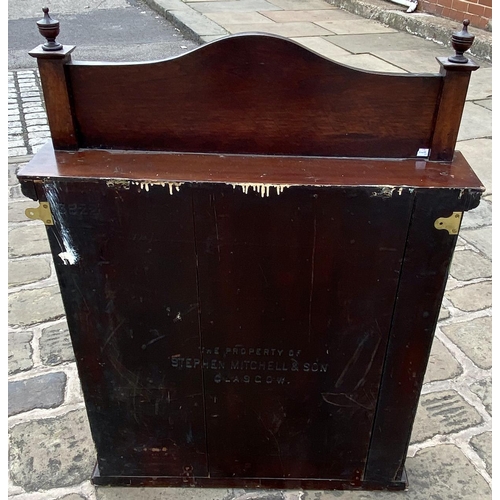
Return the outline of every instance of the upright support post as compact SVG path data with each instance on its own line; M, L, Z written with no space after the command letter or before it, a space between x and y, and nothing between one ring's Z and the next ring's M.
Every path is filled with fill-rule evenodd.
M54 149L78 149L78 143L69 94L65 65L71 61L71 53L76 46L64 46L55 41L59 31L59 21L51 19L48 8L43 8L44 18L37 22L40 33L47 39L46 43L38 46L28 53L36 58L38 64L46 108Z
M475 62L465 57L463 53L471 47L474 37L468 33L467 28L469 21L464 19L462 31L454 34L452 38L452 44L456 52L455 56L437 58L440 65L440 73L443 77L443 85L431 146L430 160L439 161L452 161L463 111L471 73L480 67Z

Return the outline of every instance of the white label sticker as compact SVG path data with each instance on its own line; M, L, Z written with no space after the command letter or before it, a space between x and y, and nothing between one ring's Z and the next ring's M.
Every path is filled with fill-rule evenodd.
M428 157L429 155L429 149L427 148L419 148L419 149L416 156L419 157Z

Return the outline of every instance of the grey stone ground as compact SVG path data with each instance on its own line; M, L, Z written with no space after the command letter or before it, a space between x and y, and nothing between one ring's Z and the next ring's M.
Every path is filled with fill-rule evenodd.
M33 69L9 71L8 92L9 139L8 203L9 341L9 498L19 500L127 500L132 499L255 500L404 499L408 500L453 499L483 500L491 497L492 366L491 303L492 266L492 197L491 64L477 57L482 69L473 74L457 148L462 151L487 188L479 207L465 215L448 283L408 455L409 491L402 493L370 492L268 491L95 488L88 482L95 458L60 296L43 224L25 219L24 209L34 203L22 197L14 173L50 138L37 71ZM196 40L206 42L228 33L255 30L281 34L290 37L324 55L347 64L371 70L398 72L437 72L436 56L450 54L449 50L429 40L408 34L404 26L388 26L341 9L323 0L147 0L150 5ZM67 1L48 2L53 13L67 13ZM401 9L389 3L385 20L402 15ZM118 0L96 3L101 8L122 8ZM351 0L346 7L353 11L357 3ZM361 14L367 2L357 2Z

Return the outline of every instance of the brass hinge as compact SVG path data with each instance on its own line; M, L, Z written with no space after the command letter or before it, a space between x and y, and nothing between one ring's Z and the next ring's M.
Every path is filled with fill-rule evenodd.
M434 225L435 228L441 230L447 230L449 234L454 235L458 234L463 212L453 212L451 216L438 218L435 222Z
M53 225L54 223L49 204L48 202L41 202L38 207L33 208L29 208L25 210L25 215L29 218L35 220L41 220L46 225Z

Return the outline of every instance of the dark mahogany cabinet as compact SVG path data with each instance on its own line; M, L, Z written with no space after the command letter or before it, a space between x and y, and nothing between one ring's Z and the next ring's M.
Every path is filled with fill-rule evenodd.
M45 222L61 290L97 457L93 483L111 485L174 485L223 487L405 489L405 456L446 281L463 212L477 206L483 187L463 157L454 148L472 64L442 60L440 75L390 75L362 72L335 63L281 37L250 34L226 37L180 57L158 63L122 65L71 62L71 47L49 52L40 47L31 53L38 59L53 138L18 175L25 194L41 204L27 214ZM405 93L404 109L387 101L387 89ZM278 65L287 71L270 71Z

